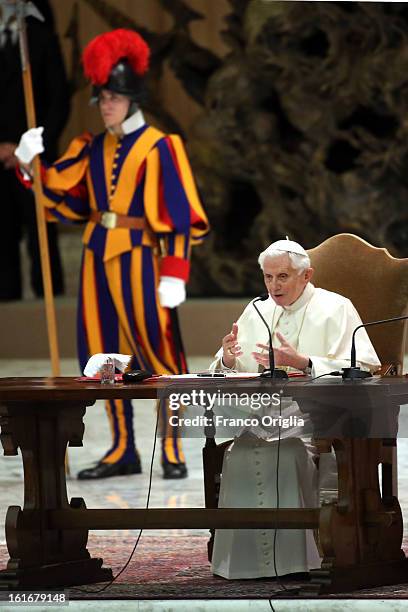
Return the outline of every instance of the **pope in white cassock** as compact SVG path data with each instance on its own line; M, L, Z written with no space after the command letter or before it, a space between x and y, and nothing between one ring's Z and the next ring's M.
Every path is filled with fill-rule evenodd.
M288 367L318 376L350 365L351 336L353 331L362 321L350 300L338 294L314 287L311 281L313 273L307 253L299 244L288 240L281 240L272 244L260 254L259 261L270 298L257 304L265 320L270 324L274 349L275 365ZM229 579L268 577L279 575L306 571L320 567L321 562L312 530L277 530L274 548L274 530L234 530L216 530L212 562L213 573ZM278 442L276 437L256 436L252 433L239 436L225 453L222 472L219 507L248 507L261 508L276 507L276 467ZM318 507L318 471L314 460L315 450L309 438L288 437L280 441L279 460L279 507ZM247 372L257 372L260 366L269 367L268 333L264 324L250 302L224 339L211 368ZM380 367L380 363L365 329L361 329L356 337L356 351L361 369L375 371Z

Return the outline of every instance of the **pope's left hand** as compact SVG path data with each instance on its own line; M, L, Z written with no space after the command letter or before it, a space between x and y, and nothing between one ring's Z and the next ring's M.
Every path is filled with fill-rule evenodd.
M184 302L186 298L185 282L179 278L168 276L161 277L158 289L159 300L162 307L174 308Z
M289 366L299 370L303 370L309 365L309 358L298 353L292 345L287 342L283 335L278 332L277 331L276 336L281 343L280 347L274 349L275 366ZM266 351L261 353L253 352L252 355L257 362L267 368L269 368L269 346L257 342L256 346Z

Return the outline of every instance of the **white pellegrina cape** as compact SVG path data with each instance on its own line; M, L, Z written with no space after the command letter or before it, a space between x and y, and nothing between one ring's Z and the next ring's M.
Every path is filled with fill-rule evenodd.
M313 376L350 366L351 333L362 321L350 300L332 292L316 288L310 282L297 301L289 307L276 306L271 298L257 304L274 335L278 330L299 353L309 357L313 363ZM212 564L213 573L230 579L268 577L306 571L320 567L321 560L311 530L277 530L274 544L275 530L242 530L216 530ZM276 485L277 439L268 440L243 433L224 454L219 507L237 507L276 508ZM315 507L319 505L318 472L313 457L313 449L308 440L297 437L287 437L281 441L279 455L279 507ZM258 365L250 353L261 350L255 346L257 342L268 344L268 335L264 324L250 302L238 321L238 342L244 354L236 361L235 369L239 371L258 372ZM356 351L358 366L373 371L381 365L364 328L356 333ZM220 348L210 369L223 368ZM278 338L273 337L273 346L279 346Z
M355 328L363 322L350 300L336 293L315 287L309 282L296 302L285 308L276 305L270 297L265 301L256 303L265 320L270 324L273 335L273 345L277 348L281 344L275 335L278 330L300 354L310 357L313 364L313 376L318 376L350 365L351 336ZM237 359L234 370L248 372L258 372L258 365L251 353L260 350L255 343L269 344L268 334L265 326L250 301L238 321L238 344L242 347L243 355ZM374 371L380 367L380 362L364 327L356 333L356 352L358 365L364 369ZM222 348L216 353L216 360L211 364L210 369L222 368Z

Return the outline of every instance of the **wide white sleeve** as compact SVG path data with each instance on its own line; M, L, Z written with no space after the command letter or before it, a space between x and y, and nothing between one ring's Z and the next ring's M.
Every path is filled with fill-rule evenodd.
M255 333L253 321L254 311L251 301L237 320L238 330L238 343L242 348L244 354L240 357L236 358L235 364L232 370L239 372L257 372L258 368L257 364L251 355L251 351L255 349L255 341L265 341L261 338L255 339ZM222 345L215 355L215 358L209 367L209 371L221 370L228 371L231 369L225 367L222 361L223 350Z
M357 311L349 299L344 301L332 316L328 318L325 328L327 351L325 356L317 355L309 355L313 365L313 375L317 376L328 373L335 370L340 370L344 367L350 367L351 341L353 332L357 326L361 325L362 321ZM357 364L361 369L373 372L380 368L381 364L373 346L365 329L362 328L356 332L356 350Z
M217 370L226 372L231 371L242 372L246 372L245 366L242 362L239 357L235 359L235 364L233 368L227 368L224 364L222 360L222 348L215 354L215 360L210 364L209 369L212 372Z

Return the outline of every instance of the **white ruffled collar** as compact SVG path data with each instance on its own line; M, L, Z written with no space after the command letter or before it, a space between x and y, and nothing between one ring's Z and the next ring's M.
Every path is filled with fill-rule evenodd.
M145 125L145 121L144 116L141 110L137 110L137 111L125 120L121 125L122 130L124 135L129 134L139 129Z

